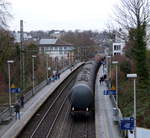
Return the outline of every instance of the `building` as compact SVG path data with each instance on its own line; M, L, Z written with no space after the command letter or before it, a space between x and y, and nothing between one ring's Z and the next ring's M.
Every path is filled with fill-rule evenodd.
M66 32L57 30L53 30L49 32L49 37L52 38L58 39Z
M113 56L116 55L122 55L123 54L123 50L125 46L125 43L117 42L115 43L113 43Z
M39 53L42 54L48 54L50 58L51 57L54 58L63 59L61 58L67 59L71 57L72 59L74 56L74 49L75 49L73 45L65 42L61 40L57 39L40 39L39 44Z
M15 39L15 43L20 43L20 32L19 31L17 32L13 31L12 33ZM32 40L32 36L29 34L31 33L23 32L23 41L25 41Z
M125 40L122 39L119 33L116 33L115 38L115 42L113 44L112 53L113 57L115 55L122 55L123 54L123 50L125 46Z

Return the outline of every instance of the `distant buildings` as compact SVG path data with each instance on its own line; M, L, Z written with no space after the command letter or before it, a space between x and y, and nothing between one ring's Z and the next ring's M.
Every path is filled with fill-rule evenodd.
M32 41L30 40L35 41L39 41L39 40L44 38L47 39L51 38L52 39L60 39L61 36L64 35L65 32L64 31L56 30L53 30L49 31L44 31L46 32L42 31L35 31L27 32L23 32L23 37L24 41L28 41L28 40ZM17 43L20 43L20 31L13 31L12 33L15 39L16 44Z
M20 43L20 31L16 32L14 30L12 33L15 39L15 43ZM24 41L32 40L33 38L30 33L24 32L23 35ZM35 41L36 41L36 40L35 39Z

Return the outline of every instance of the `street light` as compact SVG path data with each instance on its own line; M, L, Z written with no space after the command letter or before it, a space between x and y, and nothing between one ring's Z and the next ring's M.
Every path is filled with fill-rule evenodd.
M36 56L34 55L32 55L32 78L33 84L32 97L34 94L34 82L35 78L34 71L34 58L36 58Z
M108 67L110 75L109 77L111 78L111 63L109 67L109 58L110 60L110 64L111 62L111 56L107 56Z
M111 56L107 56L107 73L108 73L108 79L109 79L109 88L111 88ZM109 62L109 59L110 59L110 62ZM110 64L109 64L110 63Z
M136 138L136 82L137 74L127 74L127 78L132 78L134 81L134 138Z
M46 64L47 72L47 83L48 81L48 63L49 55L47 53L47 66Z
M107 56L107 70L109 70L109 76L111 79L111 63L109 67L109 58L110 60L110 64L111 62L111 56Z
M11 89L10 86L11 88L10 83L10 64L14 63L14 61L13 60L9 60L7 61L8 67L8 71L9 85L9 104L10 114L11 116Z
M112 61L112 65L113 63L116 67L116 105L118 108L118 66L117 68L118 61Z

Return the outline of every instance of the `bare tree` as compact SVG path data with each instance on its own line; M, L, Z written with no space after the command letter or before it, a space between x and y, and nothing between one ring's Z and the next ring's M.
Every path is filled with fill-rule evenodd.
M117 11L116 18L117 16L116 20L121 26L122 27L126 29L135 28L136 28L140 25L143 25L145 23L149 23L150 19L150 7L149 0L121 0L121 4L118 6L116 6Z
M130 41L130 46L131 44L133 45L129 47L133 49L130 51L133 51L132 54L133 59L136 65L136 71L138 75L139 82L141 85L142 86L148 86L149 82L149 75L146 60L146 48L147 44L146 39L147 26L150 21L150 5L149 0L121 0L121 2L119 6L115 8L117 8L116 20L119 25L123 28L128 30L128 45Z
M7 26L7 21L9 17L12 17L8 10L8 8L10 4L4 0L0 0L0 28L4 28L9 26Z

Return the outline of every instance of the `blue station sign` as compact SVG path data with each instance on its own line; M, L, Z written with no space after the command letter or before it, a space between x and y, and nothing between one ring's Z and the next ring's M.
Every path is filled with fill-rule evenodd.
M19 88L11 88L11 93L20 93L21 91L21 89Z
M120 122L120 129L123 130L133 130L134 128L134 117L125 117L127 118L123 118Z
M104 90L104 95L116 95L116 90Z

